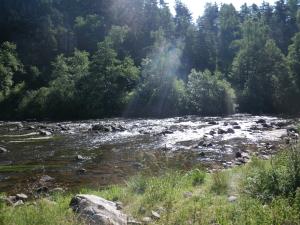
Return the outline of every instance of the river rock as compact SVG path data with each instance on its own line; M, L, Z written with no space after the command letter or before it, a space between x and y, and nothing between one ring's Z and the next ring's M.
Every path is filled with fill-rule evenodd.
M22 193L21 194L17 194L16 196L17 200L19 200L26 201L28 198L28 196Z
M211 125L218 125L219 123L215 121L209 121L208 124Z
M39 134L43 136L50 136L53 134L49 131L43 130L39 130Z
M235 196L229 196L228 199L229 202L233 202L237 201L237 197Z
M288 134L295 133L299 133L298 129L294 126L291 126L287 128L287 132Z
M234 134L235 133L234 129L230 128L228 128L226 132L229 134Z
M159 213L155 211L151 211L151 216L152 218L158 220L156 219L160 219L160 214Z
M218 130L218 134L226 134L226 131L220 128Z
M234 121L235 122L230 122L230 125L233 126L238 126L239 124L238 123Z
M266 122L266 120L261 118L262 119L257 120L256 123L261 124L265 124Z
M235 153L235 157L237 158L241 158L242 157L242 153L238 151L238 152Z
M232 127L234 128L232 129L241 129L241 126L237 125L236 125Z
M9 151L5 148L0 146L0 153L7 153Z
M95 124L97 125L93 125L92 128L93 131L109 132L113 131L111 130L113 129L109 126L106 126L102 124Z
M40 183L44 183L53 181L54 179L55 178L48 176L50 175L44 175L40 178L39 182L40 180Z
M70 203L70 207L74 210L73 211L79 214L79 216L87 220L88 224L93 225L127 225L127 216L117 209L116 203L109 201L97 196L93 195L77 195L73 197Z
M23 200L19 200L13 204L13 208L14 207L20 206L25 204L24 203Z

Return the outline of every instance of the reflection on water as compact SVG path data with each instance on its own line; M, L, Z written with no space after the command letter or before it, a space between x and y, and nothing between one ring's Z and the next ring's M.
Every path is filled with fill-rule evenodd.
M280 141L282 136L286 135L286 126L292 122L274 117L261 117L246 115L235 115L231 117L221 118L217 117L207 118L192 116L163 119L115 119L54 123L24 122L0 122L0 145L9 151L5 153L0 153L0 192L7 191L9 192L32 189L43 174L47 174L55 179L52 185L57 186L63 185L70 188L85 187L100 187L110 184L123 182L127 177L140 171L151 171L156 173L169 167L178 167L186 169L196 165L210 167L226 163L230 166L237 151L251 152L259 150L266 144ZM95 124L101 124L107 131L91 129Z

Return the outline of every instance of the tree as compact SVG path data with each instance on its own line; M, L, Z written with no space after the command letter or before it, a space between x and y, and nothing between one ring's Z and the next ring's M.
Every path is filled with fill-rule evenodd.
M197 72L196 70L192 70L189 76L189 79L187 85L187 93L188 105L190 112L195 114L202 115L226 115L232 113L234 110L234 100L235 96L234 91L231 87L229 83L223 79L221 73L217 72L214 74L207 70L203 72Z
M1 46L0 51L0 100L1 102L1 98L6 97L9 95L10 91L14 84L14 76L18 73L22 73L23 71L23 66L19 59L18 58L16 51L16 45L8 42L4 42Z
M156 40L151 52L142 62L141 75L140 82L133 95L127 111L127 115L148 116L158 116L179 115L184 107L184 98L185 90L183 81L177 78L177 75L180 63L181 53L181 49L166 38L163 31L159 30L153 34Z
M126 103L126 98L127 96L134 86L139 74L138 68L134 66L134 62L130 57L126 57L122 60L117 58L117 52L112 48L114 44L110 38L106 38L105 41L98 43L97 52L92 56L90 74L84 77L78 82L77 87L79 91L77 97L80 104L80 112L83 117L99 117L117 115L122 112L123 107Z
M240 27L239 28L240 23L239 21L238 14L235 9L233 5L231 4L229 5L225 4L221 6L219 14L219 24L220 28L219 35L219 43L217 68L226 74L229 74L231 68L231 64L235 55L236 52L232 44L234 40L238 39L239 35Z
M268 113L273 112L282 107L282 104L287 100L285 96L286 91L290 83L288 72L284 55L282 53L273 40L269 39L267 27L260 22L249 20L244 23L243 32L243 36L240 42L240 49L233 63L232 76L232 80L237 90L239 107L241 111L257 113Z
M293 42L289 47L289 52L288 57L289 67L292 75L297 83L298 87L300 87L300 33L298 33L294 36L293 41Z

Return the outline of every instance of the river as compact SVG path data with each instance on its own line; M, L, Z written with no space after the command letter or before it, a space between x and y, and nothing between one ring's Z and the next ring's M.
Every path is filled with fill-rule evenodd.
M140 172L157 174L170 168L183 169L189 169L196 166L209 170L224 168L228 168L246 163L254 155L267 159L284 143L287 135L287 127L295 123L295 119L286 119L268 116L255 116L238 114L228 117L203 117L191 116L161 119L127 119L117 118L113 119L65 122L0 122L0 147L8 151L0 153L0 192L14 193L21 192L33 193L43 186L49 188L62 187L70 189L87 188L100 188L108 185L125 182L131 176Z

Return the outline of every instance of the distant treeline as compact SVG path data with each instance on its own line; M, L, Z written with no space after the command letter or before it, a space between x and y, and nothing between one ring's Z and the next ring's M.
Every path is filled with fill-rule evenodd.
M232 4L207 4L203 15L194 22L188 8L177 0L173 16L168 5L162 0L0 0L0 119L23 119L27 118L46 119L71 119L98 118L116 116L169 116L189 114L206 115L221 115L232 113L236 107L240 112L259 113L300 113L300 5L298 0L278 1L273 5L264 2L261 6L244 4L238 12Z

